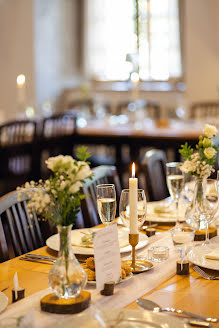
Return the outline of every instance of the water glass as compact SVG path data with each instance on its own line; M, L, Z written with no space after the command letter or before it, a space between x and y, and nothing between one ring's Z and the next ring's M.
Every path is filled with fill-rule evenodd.
M115 185L113 184L101 184L96 186L97 206L99 215L102 223L106 226L110 225L114 220L115 219L116 211L116 196Z
M179 227L179 218L178 209L179 199L182 191L184 187L184 177L183 173L180 168L180 165L183 163L177 162L171 162L166 164L166 173L167 185L171 196L175 203L176 209L176 227Z

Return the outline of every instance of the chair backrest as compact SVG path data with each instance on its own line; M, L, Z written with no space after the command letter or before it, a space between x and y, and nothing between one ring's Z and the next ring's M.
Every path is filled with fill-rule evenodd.
M42 131L41 136L45 139L67 136L71 135L75 133L76 125L76 117L77 116L69 112L64 113L54 114L53 116L46 118L44 118L42 125Z
M128 101L120 103L117 105L116 114L118 115L127 113L128 110L133 111L136 107L136 111L138 109L144 109L147 116L153 119L159 119L160 117L160 106L158 103L150 101L142 100L141 99L134 102Z
M23 120L19 121L12 121L0 126L0 143L1 147L12 145L11 146L22 144L29 144L33 142L35 140L36 136L36 127L37 123L35 121L29 120Z
M41 247L45 244L40 227L39 222L35 213L33 212L31 217L27 210L26 203L28 199L27 195L22 196L23 200L18 200L18 191L13 191L0 198L0 262L23 254L37 248Z
M143 171L145 175L147 192L148 200L151 201L157 201L165 198L169 196L169 194L166 181L166 156L164 152L160 150L150 149L152 150L147 151L141 164L142 171Z
M198 119L202 120L206 119L211 120L211 119L218 118L219 114L219 102L217 101L209 101L207 102L200 102L192 104L192 105L190 108L190 110L189 115L191 119ZM214 121L210 122L208 123L214 123Z
M121 186L117 171L115 166L100 166L93 169L93 180L87 180L83 187L83 193L88 196L81 202L81 207L84 220L86 227L91 227L101 223L99 217L97 209L96 192L96 186L100 184L115 184L115 186L117 197L121 192Z
M68 107L68 109L77 111L78 112L84 108L88 108L90 113L90 114L94 116L96 113L96 106L100 105L109 113L110 113L111 107L109 103L105 101L100 103L100 104L94 102L94 100L90 99L79 99L77 100L76 100L69 102Z
M19 184L23 184L25 181L39 178L39 167L37 159L38 158L36 146L37 144L37 138L36 134L37 128L37 123L34 121L27 120L23 121L18 121L10 122L0 126L0 154L1 158L0 169L0 178L2 182L3 186L2 195L10 191L15 189Z

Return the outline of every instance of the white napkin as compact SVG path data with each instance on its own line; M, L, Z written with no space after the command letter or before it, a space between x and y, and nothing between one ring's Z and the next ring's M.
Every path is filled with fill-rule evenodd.
M209 253L205 255L205 257L206 259L219 260L219 250L216 250L212 251Z

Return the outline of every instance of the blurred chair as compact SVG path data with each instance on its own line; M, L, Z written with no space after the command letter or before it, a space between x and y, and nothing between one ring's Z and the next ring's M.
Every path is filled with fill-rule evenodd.
M122 102L117 105L116 114L116 115L127 114L128 110L129 111L131 112L139 109L143 109L145 112L145 117L148 117L156 120L160 118L160 106L158 103L150 101L140 99L135 102L129 101Z
M219 101L210 101L206 102L201 102L193 103L190 108L189 114L189 118L194 120L195 119L204 120L208 119L213 121L209 121L209 123L215 123L215 121L213 120L217 119L218 121L219 111Z
M169 193L166 181L166 156L164 152L160 150L150 149L152 150L147 151L141 164L141 170L145 175L147 194L148 201L158 201L165 198L169 196Z
M77 99L79 100L75 100L68 103L68 110L75 110L79 112L79 113L87 108L89 110L89 114L92 116L96 116L98 108L98 106L100 106L104 108L107 113L110 113L111 109L110 103L106 102L107 101L102 102L102 100L100 103L96 102L92 99Z
M32 218L29 214L27 208L28 195L23 193L22 200L18 199L18 191L13 191L0 198L0 262L10 259L36 249L45 245L47 238L57 232L57 228L48 221L43 221L39 219L34 211L32 213ZM85 226L81 212L80 212L73 228L84 228Z
M121 193L121 186L117 171L115 166L100 166L93 169L93 176L92 180L87 180L83 187L83 193L88 196L84 199L83 199L81 203L81 207L82 213L86 227L91 227L100 224L101 222L99 218L97 207L96 190L96 186L100 184L114 184L115 186L117 198Z
M10 191L15 189L18 185L22 184L27 181L34 179L38 179L40 174L38 156L36 149L37 141L36 133L37 125L35 121L27 120L21 121L12 121L0 126L0 147L1 161L0 166L1 194L4 194Z
M33 218L31 218L27 210L26 202L28 198L25 194L24 196L24 200L18 202L18 192L14 191L0 198L0 257L2 261L21 255L34 249L41 247L45 244L38 220L35 213L33 211Z
M73 145L74 136L76 132L76 115L69 113L63 113L61 114L56 114L43 120L40 134L39 139L40 157L41 177L46 177L48 174L48 169L46 168L45 161L48 157L52 156L56 156L60 154L65 155L73 155L73 149L74 143Z

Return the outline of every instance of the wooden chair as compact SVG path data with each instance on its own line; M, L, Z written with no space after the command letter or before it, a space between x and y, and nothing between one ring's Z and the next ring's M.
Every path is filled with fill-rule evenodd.
M70 102L69 102L68 106L68 110L74 110L78 112L80 112L84 108L88 108L91 116L97 115L96 114L96 110L95 106L97 105L93 99L77 99L79 100L74 100ZM111 107L109 103L105 101L106 102L101 102L101 106L105 109L107 113L110 113L111 109Z
M211 120L211 122L209 120L209 123L216 123L213 121L216 119L218 119L219 111L219 101L209 101L207 102L201 102L193 103L190 108L189 117L191 119L207 120L205 119Z
M101 223L98 213L97 209L96 190L96 186L100 184L115 184L115 186L117 197L121 194L121 186L117 171L115 166L100 166L93 169L93 180L87 180L83 187L83 193L88 196L83 200L82 199L81 208L84 220L86 227L91 227L97 225Z
M50 117L43 119L42 126L39 138L40 157L41 177L48 177L48 171L45 165L45 161L48 157L52 156L56 156L60 154L65 155L73 155L73 143L74 135L76 132L76 115L69 113L63 113L59 114L56 114Z
M10 191L15 189L18 185L22 184L26 181L39 178L39 165L37 153L36 151L37 137L36 138L37 125L35 121L27 120L21 121L12 121L0 126L0 153L1 157L0 168L0 177L2 184L1 190L1 194L4 194Z
M165 198L169 196L169 193L166 182L166 156L164 152L160 150L150 149L152 150L147 151L141 164L141 170L144 174L145 176L148 201L157 201Z
M160 117L160 106L158 103L150 101L142 100L140 99L135 102L129 101L122 102L117 105L116 114L118 115L123 114L127 114L127 111L131 111L136 109L136 110L140 109L144 109L145 113L146 116L151 118L154 119L159 119Z
M18 191L13 191L0 198L0 262L23 254L37 248L42 247L45 243L40 227L39 221L38 221L35 213L33 211L33 218L31 218L29 213L28 213L26 204L28 197L24 194L24 200L18 201Z

